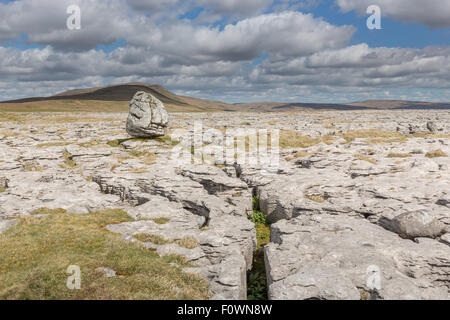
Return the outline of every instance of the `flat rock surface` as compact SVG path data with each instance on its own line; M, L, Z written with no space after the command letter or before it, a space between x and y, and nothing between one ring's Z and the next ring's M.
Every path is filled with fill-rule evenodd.
M0 114L0 232L7 231L17 218L40 208L63 209L80 215L110 208L122 208L133 218L132 222L107 226L109 230L120 233L125 241L138 241L161 255L180 254L194 266L183 271L203 275L210 283L211 297L215 299L246 299L246 273L251 268L256 242L255 228L248 218L252 211L252 195L259 195L259 205L272 224L272 241L265 249L270 299L449 299L450 215L450 111L376 111L277 113L172 113L166 136L154 139L132 139L125 130L127 114L63 114L37 113L15 114L14 121ZM250 130L280 130L280 152L277 166L214 157L225 140L222 133L239 129L244 134ZM190 147L195 122L200 122L205 132L202 143L203 155ZM142 234L166 239L164 243L138 240ZM177 160L180 155L189 156L189 162ZM251 149L245 149L248 156L253 156Z

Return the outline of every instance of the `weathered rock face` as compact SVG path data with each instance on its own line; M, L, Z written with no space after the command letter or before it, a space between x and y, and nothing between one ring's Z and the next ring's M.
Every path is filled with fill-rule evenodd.
M150 94L139 90L134 96L130 104L130 110L126 125L126 129L129 134L134 137L145 138L151 138L165 135L165 131L169 121L169 116L162 102Z
M119 175L101 173L94 176L94 181L98 183L104 193L119 195L123 199L136 206L127 212L136 219L145 219L106 227L111 231L121 234L126 241L137 241L133 236L144 233L176 241L187 238L194 239L198 245L192 248L185 248L173 243L160 245L149 242L143 244L155 250L161 256L176 254L184 256L194 267L183 271L202 275L209 280L212 299L246 299L246 271L251 269L253 255L256 245L256 233L253 224L246 217L252 210L251 194L245 184L236 178L230 178L220 168L199 166L186 166L180 169L165 165L156 165L151 173L141 174L137 177L129 174ZM159 224L147 219L167 217L168 223Z
M444 233L445 225L433 215L433 213L426 210L418 210L420 211L408 212L396 216L393 220L383 219L380 220L380 224L386 227L386 229L390 230L400 235L401 237L413 239L422 237L433 238L438 237Z
M181 143L175 146L166 139L129 139L122 127L128 114L79 114L68 119L67 115L51 114L16 115L27 121L0 121L0 190L0 225L0 233L12 227L19 217L42 207L53 209L61 208L73 213L84 214L110 208L122 208L135 220L105 227L109 230L120 233L125 241L136 241L161 255L181 254L193 267L182 270L201 275L209 281L211 297L218 299L244 299L246 295L246 271L251 267L256 238L254 225L248 219L252 194L259 196L261 210L268 214L272 224L272 241L265 249L270 299L449 299L450 289L450 156L429 157L427 153L438 150L450 155L450 112L446 111L381 111L330 112L289 114L279 113L171 113L171 127L186 129L187 133L172 137ZM250 122L253 128L291 130L310 137L333 136L333 143L280 150L280 166L274 172L254 165L224 163L220 166L212 166L170 163L173 151L193 135L193 122L201 119L205 128L239 128ZM370 130L396 133L398 127L405 137L384 141L371 141L363 137L345 141L340 135L349 131ZM169 242L160 244L138 240L137 233L164 238ZM380 289L374 290L368 285L369 271L381 276ZM204 143L220 144L220 136L204 136ZM136 101L154 101L144 92ZM159 117L149 118L141 126L146 128ZM181 245L184 238L192 240L188 247ZM410 135L410 130L421 134Z
M417 243L400 238L399 236L365 220L355 217L324 215L302 216L289 220L281 220L272 226L272 241L265 249L266 268L268 277L270 299L385 299L449 299L450 279L450 249L445 245L430 239L421 238ZM369 274L373 270L377 271L375 275ZM377 281L372 281L378 277Z

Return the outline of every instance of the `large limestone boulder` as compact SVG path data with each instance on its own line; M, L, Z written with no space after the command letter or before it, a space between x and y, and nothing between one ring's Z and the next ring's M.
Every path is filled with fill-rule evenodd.
M436 238L444 234L445 225L431 212L424 210L419 210L412 212L407 212L399 215L390 221L384 219L380 220L380 224L384 226L388 229L398 234L403 238L408 238L412 239L421 237Z
M152 138L165 135L165 133L169 120L168 114L162 102L147 92L139 91L134 96L130 103L130 109L126 125L126 130L131 136L141 138Z

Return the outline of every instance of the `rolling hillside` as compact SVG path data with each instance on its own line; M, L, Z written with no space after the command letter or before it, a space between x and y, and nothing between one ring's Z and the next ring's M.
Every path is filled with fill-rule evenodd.
M318 103L295 103L267 102L236 104L229 104L224 102L207 100L177 95L158 85L133 82L124 84L102 87L70 90L50 97L37 97L4 102L0 102L0 112L27 112L31 111L44 112L128 112L129 103L136 91L147 91L162 101L169 112L206 112L223 111L234 112L238 111L247 112L289 112L323 110L354 110L377 109L450 109L450 103L439 103L391 100L371 100L346 104Z
M0 102L0 111L19 111L23 112L30 111L56 111L105 112L124 112L128 111L129 103L133 96L138 91L145 91L153 95L163 102L168 110L174 112L191 112L214 111L238 111L239 108L233 105L216 101L204 100L195 98L179 96L158 85L150 85L142 83L129 83L104 87L70 90L50 97L38 97L2 102Z

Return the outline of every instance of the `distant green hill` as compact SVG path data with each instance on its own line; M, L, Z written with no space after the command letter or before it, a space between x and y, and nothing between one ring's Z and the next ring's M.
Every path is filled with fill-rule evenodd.
M239 104L230 104L218 101L214 101L176 95L159 85L151 85L143 83L134 82L130 83L101 87L71 90L49 97L38 97L0 102L0 111L7 112L27 112L31 111L64 112L124 112L128 111L130 101L137 91L145 91L153 95L163 102L167 109L172 112L202 112L225 111L234 112L238 111L247 112L287 112L323 110L355 110L378 109L450 109L450 103L439 103L393 100L371 100L346 104L264 102Z

